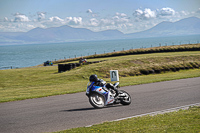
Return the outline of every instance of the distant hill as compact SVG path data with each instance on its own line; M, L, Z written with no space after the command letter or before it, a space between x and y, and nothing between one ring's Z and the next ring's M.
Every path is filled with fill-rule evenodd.
M131 38L148 37L152 37L169 36L174 36L187 35L191 35L200 34L200 19L195 17L189 17L176 22L165 22L167 21L162 22L150 29L140 32L129 34L125 37Z
M0 44L3 43L7 42L8 44L9 42L16 43L45 43L60 42L79 41L86 41L97 40L101 40L118 39L123 38L124 34L121 32L117 30L109 30L98 32L94 32L88 29L82 28L74 28L64 25L66 26L47 28L48 29L36 28L31 30L27 32L15 33L13 32L9 33L1 32L0 35Z
M27 32L0 32L0 44L9 44L11 43L16 44L14 43L18 44L25 43L23 44L34 43L56 43L61 42L78 41L82 41L101 40L122 39L140 38L151 37L170 36L191 35L200 34L200 19L195 17L189 17L191 18L186 18L176 22L165 22L167 21L162 22L150 29L140 32L128 34L124 34L121 32L117 30L109 30L97 32L94 32L88 29L82 28L75 28L65 25L66 26L47 28L48 29L36 28L31 30Z

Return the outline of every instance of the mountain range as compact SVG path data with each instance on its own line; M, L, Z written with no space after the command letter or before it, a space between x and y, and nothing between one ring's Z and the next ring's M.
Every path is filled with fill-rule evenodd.
M117 30L109 30L97 32L94 32L88 29L82 28L75 28L65 25L66 26L47 28L48 29L36 28L31 30L27 32L0 32L0 44L21 44L42 43L56 43L61 42L82 41L102 40L123 39L142 38L151 37L172 36L191 35L200 34L200 19L196 17L189 17L176 22L168 22L166 21L162 22L150 29L140 32L128 34L124 34L121 32Z
M141 32L129 34L127 36L131 38L133 37L137 38L142 37L155 37L174 36L191 35L200 34L200 19L196 17L189 17L176 22L169 22L165 21L160 23L152 28Z

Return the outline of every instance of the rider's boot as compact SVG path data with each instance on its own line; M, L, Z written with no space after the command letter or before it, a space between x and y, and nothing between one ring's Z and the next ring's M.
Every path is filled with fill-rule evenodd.
M117 88L115 88L113 84L109 83L105 85L107 86L105 87L113 89L115 92L116 93L114 97L116 98L118 96L119 92Z

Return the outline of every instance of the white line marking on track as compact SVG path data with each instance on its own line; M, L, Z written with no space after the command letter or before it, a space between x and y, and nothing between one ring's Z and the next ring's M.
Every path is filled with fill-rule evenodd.
M110 122L119 121L131 118L140 117L148 115L154 116L154 115L167 113L177 111L181 109L185 109L183 110L187 109L192 106L200 106L200 103L194 103L196 104L192 104L178 107L167 109L159 111L152 112L138 115L127 117L114 120L108 122ZM94 125L87 125L89 126L84 126L86 127L90 127Z
M129 117L122 118L115 120L112 121L118 121L127 119L131 118L144 116L149 115L154 116L152 115L163 114L165 113L177 111L181 109L187 109L192 106L200 106L200 103L194 103L196 104L192 104L178 107L167 109L159 111L147 113L145 114L137 115Z

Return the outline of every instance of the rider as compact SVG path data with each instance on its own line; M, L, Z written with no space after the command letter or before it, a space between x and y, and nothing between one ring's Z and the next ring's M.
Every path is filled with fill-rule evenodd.
M79 61L79 63L86 63L88 61L82 57L81 57Z
M109 89L109 88L113 89L116 93L115 97L118 96L119 92L118 91L114 86L113 84L109 83L106 84L106 83L107 82L102 79L98 79L97 75L93 74L94 75L91 75L89 79L91 83L92 82L95 82L96 87L97 86L101 86L102 88L105 84L106 86L106 88Z

